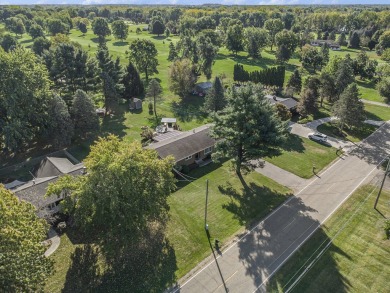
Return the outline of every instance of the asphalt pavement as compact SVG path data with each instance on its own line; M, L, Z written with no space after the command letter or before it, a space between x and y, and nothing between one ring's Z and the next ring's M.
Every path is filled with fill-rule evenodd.
M237 241L223 251L215 255L215 259L198 270L180 280L177 288L169 291L182 293L193 292L240 292L266 292L266 284L269 279L282 265L318 228L360 185L370 180L379 172L377 165L390 151L390 122L381 126L381 127L357 147L352 148L341 158L326 170L310 181L307 185L274 211L251 230L238 237Z

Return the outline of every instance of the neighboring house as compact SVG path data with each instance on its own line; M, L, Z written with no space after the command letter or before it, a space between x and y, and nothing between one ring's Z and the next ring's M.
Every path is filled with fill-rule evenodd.
M337 51L341 50L341 45L340 47L339 43L335 42L332 40L313 40L312 42L311 40L311 45L314 46L321 46L325 43L329 46L331 50Z
M129 105L130 110L138 110L142 109L142 100L137 98L132 98L134 99L130 100L130 107Z
M49 197L45 197L46 191L49 184L57 181L60 176L67 174L75 176L84 174L85 170L83 163L73 164L68 158L50 157L46 157L38 166L34 173L34 179L24 184L13 189L11 189L19 199L29 202L37 208L37 213L39 217L44 217L55 213L59 211L58 205L63 198L63 195L53 195Z
M281 98L274 95L265 95L266 99L267 97L271 103L271 104L275 104L280 103L284 105L291 111L295 111L297 106L298 102L292 98Z
M171 155L175 158L176 165L181 166L188 166L192 167L201 166L211 161L211 156L216 140L209 135L211 125L205 125L189 131L184 132L179 135L163 140L159 142L153 143L146 147L146 149L155 149L160 158L165 158Z
M202 96L207 94L210 90L212 87L212 83L210 82L202 82L197 84L196 83L194 91L198 94Z

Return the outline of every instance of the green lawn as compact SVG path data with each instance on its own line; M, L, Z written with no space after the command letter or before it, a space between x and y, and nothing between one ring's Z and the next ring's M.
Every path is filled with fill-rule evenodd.
M265 160L275 165L299 176L303 178L309 178L313 176L313 164L315 167L315 171L318 172L325 167L335 159L337 158L336 149L327 145L325 145L291 134L285 144L274 155L267 158Z
M190 271L195 265L211 253L204 227L205 190L207 178L209 181L208 222L212 242L216 237L225 245L235 235L243 231L244 227L249 226L253 221L261 219L287 199L291 192L286 188L259 173L253 172L243 176L248 187L244 188L240 181L231 169L229 161L219 164L213 164L193 170L189 175L198 179L193 182L178 182L179 189L170 196L169 201L171 218L168 225L167 236L174 249L178 269L176 275L178 279ZM75 276L69 273L73 261L71 255L76 249L84 247L83 241L71 241L66 233L61 238L61 244L58 250L53 254L52 258L55 262L55 273L49 279L45 289L46 292L61 292L66 280L67 285L85 279L85 273L82 269ZM98 255L92 264L104 268L102 258Z
M367 119L376 120L381 120L386 121L390 120L390 109L389 107L377 106L378 105L365 104L365 108Z
M376 189L366 202L365 200L372 190L372 186L368 185L358 189L347 202L343 204L339 210L302 246L271 280L267 292L285 292L307 266L329 242L333 238L333 242L297 285L292 292L331 292L335 293L354 292L388 292L390 269L390 245L389 240L385 240L385 233L383 229L384 217L390 217L388 205L390 198L390 191L383 192L377 208L384 216L372 208L377 194ZM305 263L310 258L309 262Z
M358 129L344 129L342 133L340 133L336 123L329 122L327 123L322 124L316 129L320 132L329 136L335 137L341 139L348 140L354 142L358 142L362 140L372 134L377 128L376 126L367 124L364 124L362 128Z

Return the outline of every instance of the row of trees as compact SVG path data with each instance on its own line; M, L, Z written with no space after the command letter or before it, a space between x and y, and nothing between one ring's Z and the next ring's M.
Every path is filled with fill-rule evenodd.
M260 83L266 86L273 87L282 88L284 84L285 72L285 67L283 66L271 67L260 71L256 70L251 72L246 71L243 66L244 65L238 64L234 64L234 71L233 75L234 81L241 82L246 82L251 81L255 83Z

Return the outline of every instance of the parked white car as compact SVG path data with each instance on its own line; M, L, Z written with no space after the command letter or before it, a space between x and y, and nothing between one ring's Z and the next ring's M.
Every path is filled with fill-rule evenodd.
M316 141L322 142L326 142L327 140L327 136L321 133L315 132L317 133L310 133L308 134L308 138Z

